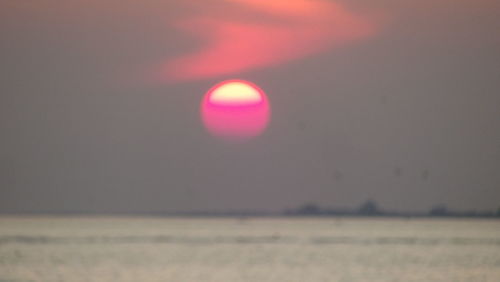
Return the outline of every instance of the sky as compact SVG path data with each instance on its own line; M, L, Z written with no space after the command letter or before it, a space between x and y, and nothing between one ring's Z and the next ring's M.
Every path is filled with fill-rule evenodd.
M500 205L500 16L500 2L493 0L382 0L304 1L221 0L69 1L0 1L0 212L155 212L201 210L251 210L278 211L312 202L327 207L355 207L370 198L387 210L424 211L439 203L460 210L496 210ZM219 82L229 79L243 79L261 87L269 102L270 117L265 129L259 135L236 142L208 131L199 112L206 92Z

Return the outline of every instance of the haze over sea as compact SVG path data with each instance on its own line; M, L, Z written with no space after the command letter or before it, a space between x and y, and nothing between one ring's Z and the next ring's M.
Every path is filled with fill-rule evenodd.
M285 281L289 282L350 281L500 281L500 221L489 219L435 219L369 218L181 218L141 217L55 217L1 216L0 221L0 281L178 281Z

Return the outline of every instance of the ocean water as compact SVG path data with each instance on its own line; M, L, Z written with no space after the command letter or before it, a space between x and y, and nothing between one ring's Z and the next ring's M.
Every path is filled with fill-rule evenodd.
M335 281L500 281L500 220L431 219L325 218L250 218L246 219L224 218L97 217L4 217L0 218L0 282L39 281L142 281L209 281L218 282L259 281L302 282Z

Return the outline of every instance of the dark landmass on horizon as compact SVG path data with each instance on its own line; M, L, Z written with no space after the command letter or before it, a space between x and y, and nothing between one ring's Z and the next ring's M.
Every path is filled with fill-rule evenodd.
M182 217L285 217L372 217L431 218L445 217L452 218L500 218L500 206L497 211L479 210L460 211L456 210L451 210L442 204L434 206L428 212L415 212L393 211L385 210L372 200L367 200L356 208L328 208L322 207L314 203L308 203L296 208L290 209L286 209L280 212L275 212L256 210L202 210L180 211L134 211L100 212L85 210L51 211L34 211L12 212L2 212L0 215L104 215L156 216L161 217L177 216Z

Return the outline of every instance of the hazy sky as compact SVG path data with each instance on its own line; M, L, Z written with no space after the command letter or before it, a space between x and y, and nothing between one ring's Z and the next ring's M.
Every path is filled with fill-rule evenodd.
M313 201L325 206L352 207L371 197L386 209L424 210L440 202L457 209L497 209L500 204L500 2L493 0L382 0L311 1L319 10L301 1L278 1L269 6L258 0L163 1L157 0L136 1L41 0L37 1L0 1L0 212L41 211L95 211L99 212L252 209L280 210ZM253 81L266 92L272 108L271 123L262 135L242 143L233 143L209 134L200 120L199 106L205 92L216 83L233 77Z

